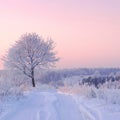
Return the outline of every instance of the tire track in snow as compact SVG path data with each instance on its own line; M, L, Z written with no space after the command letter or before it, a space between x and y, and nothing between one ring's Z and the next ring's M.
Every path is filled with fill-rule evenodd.
M100 112L96 109L91 108L85 105L83 101L85 100L83 100L73 96L74 101L75 99L76 104L78 104L79 108L80 111L84 120L102 120L102 118Z
M48 92L44 93L46 92L43 93L44 99L44 100L42 104L45 105L37 112L36 119L37 120L58 120L58 118L54 105L56 101L57 103L57 99L53 93L46 93Z
M72 97L67 95L56 93L58 92L33 92L28 95L27 94L26 100L21 101L23 102L18 102L18 105L17 105L13 103L13 106L16 106L15 109L12 109L11 107L11 111L2 119L0 119L1 120L83 120L80 112L79 111L78 107L76 103Z

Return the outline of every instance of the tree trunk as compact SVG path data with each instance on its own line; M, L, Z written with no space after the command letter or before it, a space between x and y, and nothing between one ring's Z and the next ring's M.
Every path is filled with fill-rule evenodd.
M32 86L35 87L35 83L34 74L34 69L32 69L32 74L31 72L32 78L31 77L32 80Z
M35 81L33 76L32 79L32 86L35 87Z

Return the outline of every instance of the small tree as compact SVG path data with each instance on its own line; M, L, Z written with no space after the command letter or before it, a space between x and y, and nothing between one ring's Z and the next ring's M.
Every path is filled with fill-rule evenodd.
M32 33L27 34L22 35L19 41L18 41L12 46L8 52L6 57L5 58L5 65L8 65L6 66L15 70L17 70L21 72L25 75L32 79L32 86L35 87L35 77L34 72L35 74L35 69L39 67L48 67L52 65L57 61L58 61L58 58L56 58L56 54L53 50L54 48L53 44L54 42L50 39L49 39L46 41L40 37L35 33L30 34Z

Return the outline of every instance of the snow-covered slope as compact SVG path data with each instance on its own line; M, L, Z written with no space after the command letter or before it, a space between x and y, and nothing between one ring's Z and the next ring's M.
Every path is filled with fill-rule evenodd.
M82 116L79 110L79 108L76 103L74 99L69 95L60 94L56 92L33 92L29 94L28 93L27 98L12 105L11 110L5 115L0 117L0 120L83 120Z

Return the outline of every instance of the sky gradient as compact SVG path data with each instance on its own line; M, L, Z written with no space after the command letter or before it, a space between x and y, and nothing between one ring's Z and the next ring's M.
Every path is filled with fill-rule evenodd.
M58 68L64 68L87 67L120 67L120 0L4 0L0 0L0 58L4 55L11 45L17 40L18 40L21 35L27 32L35 32L41 35L45 38L50 37L55 41L56 45L56 51L58 52L58 56L61 58L57 65ZM2 62L0 62L0 66L2 67Z

